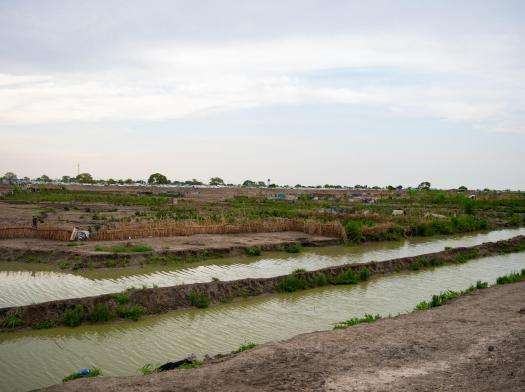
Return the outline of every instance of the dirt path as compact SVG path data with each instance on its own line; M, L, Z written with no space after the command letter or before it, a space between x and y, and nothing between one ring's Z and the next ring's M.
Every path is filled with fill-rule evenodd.
M273 391L496 391L525 391L525 309L525 286L525 282L494 287L458 299L442 307L378 321L373 324L363 324L343 330L303 334L286 341L270 343L229 358L213 360L198 369L172 371L146 376L116 378L82 379L46 389L52 391Z

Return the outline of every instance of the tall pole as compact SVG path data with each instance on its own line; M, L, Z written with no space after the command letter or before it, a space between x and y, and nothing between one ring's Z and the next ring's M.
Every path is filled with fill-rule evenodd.
M77 176L80 174L79 169L79 163L77 163Z

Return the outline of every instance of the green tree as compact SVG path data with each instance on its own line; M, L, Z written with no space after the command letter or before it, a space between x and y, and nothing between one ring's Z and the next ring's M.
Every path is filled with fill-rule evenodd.
M93 183L93 179L90 173L80 173L80 174L76 176L76 181L80 183Z
M153 173L155 174L151 174L148 180L148 184L153 185L160 185L167 184L170 182L169 181L165 175L158 173Z
M468 190L469 189L465 186L461 186L457 189L462 192L463 192Z
M257 185L254 181L250 180L245 180L242 185L244 187L252 187Z
M423 181L425 182L421 182L418 186L418 189L422 190L423 189L429 189L431 185L431 183L427 181Z
M51 182L51 179L46 175L45 174L41 175L38 179L37 177L37 181L41 182L45 182L46 183Z
M61 181L61 182L65 183L69 183L72 182L73 179L69 176L65 175L67 176L62 176Z
M220 178L218 177L214 177L210 179L209 184L209 185L216 186L221 185L225 185L224 181Z
M17 179L17 175L12 172L8 172L3 176L3 180L4 179L10 182L18 180Z

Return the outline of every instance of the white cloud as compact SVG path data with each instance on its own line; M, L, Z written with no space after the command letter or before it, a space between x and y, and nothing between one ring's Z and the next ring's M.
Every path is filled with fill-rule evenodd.
M340 103L352 105L376 105L378 110L387 111L403 116L427 116L465 122L477 128L504 131L523 131L512 126L514 114L511 103L525 100L523 90L522 64L517 60L518 43L511 37L480 37L466 40L442 41L404 36L348 36L284 39L262 42L242 42L212 45L167 44L151 48L131 48L127 64L117 64L111 72L62 73L46 75L0 75L0 125L25 124L43 124L80 121L164 120L199 115L212 111L272 105L322 103ZM369 69L379 73L377 79L371 76L364 82L355 80L352 75L336 80L330 72L335 69ZM394 84L381 79L390 72L398 73ZM308 74L323 71L322 77L314 80ZM420 81L412 75L425 74L425 79Z

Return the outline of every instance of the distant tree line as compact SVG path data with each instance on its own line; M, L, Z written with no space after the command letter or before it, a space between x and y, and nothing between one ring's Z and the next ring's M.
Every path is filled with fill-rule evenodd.
M158 173L152 173L149 177L147 181L141 180L134 180L130 178L124 179L116 179L110 178L106 180L102 179L94 179L90 173L81 173L76 176L63 176L59 179L53 180L46 173L32 180L35 182L42 183L50 183L54 182L67 183L90 184L113 185L130 185L137 184L187 186L200 186L204 185L215 186L234 186L264 188L291 188L293 187L288 185L277 185L269 180L265 181L256 181L248 179L239 184L226 183L221 177L212 177L207 183L194 179L182 181L169 179L164 174ZM296 184L293 188L336 189L352 188L357 189L386 189L391 191L402 190L404 186L400 185L395 186L391 185L384 187L363 185L357 184L351 187L335 184L330 184L311 186ZM12 172L8 172L0 177L0 182L7 183L28 183L32 181L29 177L18 178L16 174ZM408 187L407 189L427 190L431 188L431 183L427 181L423 181L415 188ZM465 192L469 189L465 186L461 186L456 189L461 192ZM484 191L491 191L485 187Z

